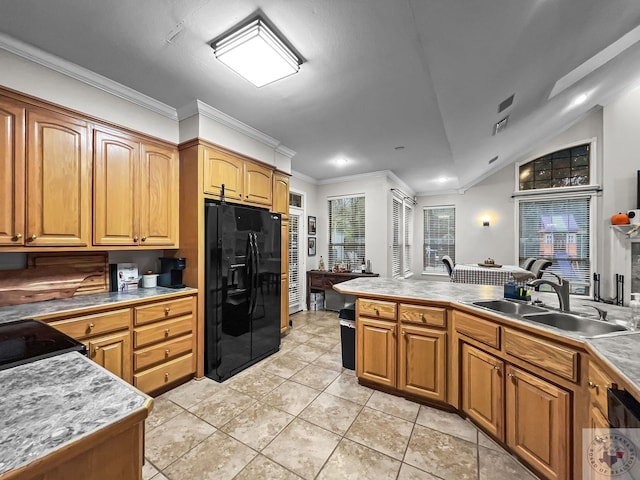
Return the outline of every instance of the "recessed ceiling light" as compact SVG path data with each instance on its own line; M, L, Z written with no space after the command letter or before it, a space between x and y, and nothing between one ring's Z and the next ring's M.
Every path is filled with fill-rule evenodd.
M441 183L445 183L448 179L448 178L444 176L440 176L442 177L437 178L437 182Z
M573 100L572 104L575 106L581 105L582 104L587 100L588 96L586 93L582 93L584 94L579 95Z
M240 75L258 87L260 87L294 74L298 72L302 62L286 44L270 29L262 18L259 17L222 38L214 41L211 45L214 50L216 58Z
M339 158L338 158L334 161L336 165L341 166L345 166L348 162L347 158L341 157Z

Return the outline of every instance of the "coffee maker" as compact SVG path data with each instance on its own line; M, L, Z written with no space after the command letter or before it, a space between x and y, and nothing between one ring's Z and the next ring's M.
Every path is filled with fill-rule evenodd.
M182 277L183 275L183 271L186 266L186 259L178 257L160 257L159 259L161 264L160 269L160 273L158 277L158 285L170 288L181 288L185 287Z

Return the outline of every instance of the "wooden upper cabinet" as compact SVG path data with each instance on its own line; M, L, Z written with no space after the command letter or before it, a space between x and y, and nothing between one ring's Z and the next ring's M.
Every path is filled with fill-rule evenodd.
M138 219L138 210L139 206L137 201L138 183L139 143L130 137L116 135L96 130L94 136L94 243L101 245L135 245L134 237L139 236Z
M271 168L244 159L205 145L202 149L203 161L203 192L220 199L223 185L225 198L228 202L247 203L272 208L273 188L272 182L273 174Z
M95 130L94 141L94 245L166 246L175 246L177 242L178 218L178 165L175 151L167 147L141 142L137 137Z
M26 162L26 189L26 245L39 247L52 246L86 246L90 244L91 220L91 168L87 157L88 147L88 126L85 121L39 108L28 109L27 116L28 140Z
M289 177L283 174L275 173L273 177L273 203L272 212L281 213L284 217L288 217L289 213Z
M244 172L245 182L245 196L244 200L249 203L253 203L270 207L272 206L272 169L256 164L245 162Z
M231 201L242 201L244 190L244 161L238 158L211 148L203 148L204 176L203 191L208 194L213 195L220 198L223 184L225 189L225 198Z
M25 107L4 99L0 97L0 245L11 245L20 246L24 244L25 220L24 206L25 202L25 181L24 177L25 171Z
M179 186L179 166L175 150L153 144L143 143L141 152L140 231L142 244L156 246L173 246L178 244Z

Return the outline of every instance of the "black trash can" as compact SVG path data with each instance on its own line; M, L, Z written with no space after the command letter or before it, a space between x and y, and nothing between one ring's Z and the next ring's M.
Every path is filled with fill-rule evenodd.
M339 316L341 332L342 363L344 368L355 370L355 310L352 308L344 308L339 311Z

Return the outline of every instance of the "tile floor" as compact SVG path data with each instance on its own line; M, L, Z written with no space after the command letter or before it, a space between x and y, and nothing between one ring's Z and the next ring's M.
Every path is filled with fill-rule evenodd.
M146 424L146 462L143 472L144 480L307 479L452 479L531 480L536 479L511 456L459 416L421 405L359 385L353 371L342 368L340 331L336 312L312 311L292 315L293 327L289 335L283 338L280 352L221 384L208 379L189 382L156 398L154 409Z

